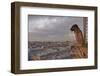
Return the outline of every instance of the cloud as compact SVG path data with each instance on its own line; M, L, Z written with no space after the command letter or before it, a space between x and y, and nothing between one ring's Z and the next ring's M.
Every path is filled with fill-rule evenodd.
M71 26L74 24L78 24L81 30L83 30L83 17L71 17L65 16L67 17L63 16L49 16L35 15L29 15L28 18L28 24L29 30L28 28L29 34L29 41L62 41L73 40L73 35L71 31L70 30Z

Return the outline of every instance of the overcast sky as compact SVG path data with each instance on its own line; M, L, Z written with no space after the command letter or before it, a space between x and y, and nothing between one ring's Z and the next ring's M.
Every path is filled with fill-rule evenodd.
M83 31L83 17L76 17L60 16L50 16L34 15L29 15L28 18L28 37L29 41L71 41L75 40L75 39L74 35L72 31L70 31L70 27L71 28L73 24L77 24L82 31Z

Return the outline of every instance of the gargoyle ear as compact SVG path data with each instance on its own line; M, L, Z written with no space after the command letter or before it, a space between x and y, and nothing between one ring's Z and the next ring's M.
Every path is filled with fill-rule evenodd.
M74 24L73 27L77 27L78 29L78 25L76 24Z

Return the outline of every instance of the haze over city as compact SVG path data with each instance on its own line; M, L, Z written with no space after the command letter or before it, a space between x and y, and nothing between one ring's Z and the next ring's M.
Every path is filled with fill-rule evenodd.
M35 15L29 15L28 18L28 37L29 41L71 41L75 40L74 35L72 31L70 31L70 27L71 28L73 24L77 24L82 31L83 33L83 17L76 17L60 16L51 16Z

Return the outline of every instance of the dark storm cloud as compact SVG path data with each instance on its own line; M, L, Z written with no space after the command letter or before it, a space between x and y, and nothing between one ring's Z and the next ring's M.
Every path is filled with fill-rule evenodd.
M71 17L65 16L67 17L63 16L43 16L33 15L29 15L28 18L29 33L29 41L42 41L40 40L45 41L60 41L58 40L62 41L73 40L73 34L70 30L71 26L74 24L78 24L81 30L84 30L82 29L83 27L83 18L81 17Z

